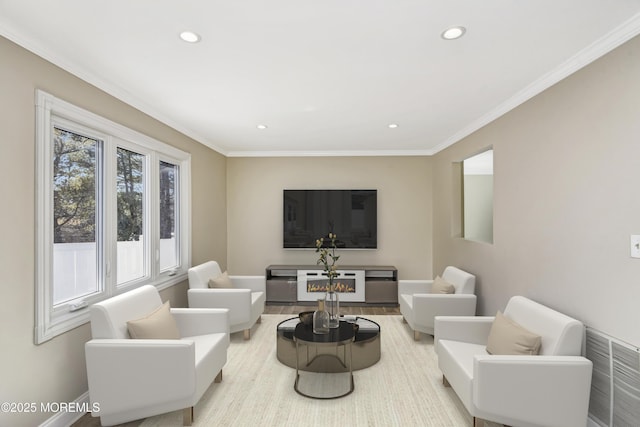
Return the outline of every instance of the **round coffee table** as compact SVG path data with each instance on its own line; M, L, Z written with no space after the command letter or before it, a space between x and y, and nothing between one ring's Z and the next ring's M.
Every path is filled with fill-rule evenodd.
M355 335L355 338L352 344L352 370L354 371L370 367L379 361L381 353L380 338L380 325L371 320L361 317L356 317L353 323L358 324L358 330ZM298 365L299 370L306 371L315 372L321 369L333 369L334 372L345 372L348 370L338 364L319 367L317 363L306 367L306 355L300 354L296 358L296 346L293 340L295 328L300 323L298 317L294 317L280 322L277 326L277 359L285 365L295 369Z
M317 334L309 327L301 323L296 324L293 336L296 350L296 378L294 384L294 390L303 396L320 399L331 399L346 396L354 390L354 385L352 369L352 344L355 338L355 324L340 321L339 327L330 329L328 334ZM300 372L300 358L305 358L304 368L314 367L313 374L308 368L302 378ZM337 365L340 369L330 368ZM347 369L349 372L340 372Z

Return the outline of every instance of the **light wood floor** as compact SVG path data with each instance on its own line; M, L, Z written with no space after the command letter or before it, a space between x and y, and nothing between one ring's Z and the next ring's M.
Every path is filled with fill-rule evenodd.
M399 307L387 306L352 306L340 305L340 313L344 315L393 315L400 314ZM264 314L290 314L294 316L303 311L309 311L314 310L315 305L266 305ZM100 427L99 418L86 414L70 427ZM139 427L144 420L139 420L119 425L119 427Z

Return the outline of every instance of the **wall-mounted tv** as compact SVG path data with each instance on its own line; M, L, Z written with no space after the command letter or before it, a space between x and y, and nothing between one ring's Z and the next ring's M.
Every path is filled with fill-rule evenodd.
M327 236L330 231L337 235L336 246L340 248L351 249L377 249L377 190L301 190L285 189L283 193L283 248L316 248L316 239Z

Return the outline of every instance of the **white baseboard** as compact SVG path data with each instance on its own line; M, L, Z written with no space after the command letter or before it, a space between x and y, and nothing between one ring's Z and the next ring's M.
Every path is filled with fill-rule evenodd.
M56 414L39 425L39 427L68 427L85 415L87 411L73 412L59 410L61 411L54 413ZM89 392L87 391L72 402L74 407L81 408L90 408Z

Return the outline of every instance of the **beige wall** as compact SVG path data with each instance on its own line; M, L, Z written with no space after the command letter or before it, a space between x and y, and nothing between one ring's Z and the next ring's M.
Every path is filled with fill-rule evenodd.
M358 264L395 265L401 278L432 277L431 159L427 157L350 157L288 158L228 158L228 221L229 231L228 270L234 274L264 274L265 267L270 264L315 264L318 255L312 250L286 250L282 249L283 219L283 189L378 189L378 249L341 251L340 264Z
M8 41L0 37L0 115L3 123L0 127L1 197L0 222L3 226L0 241L0 259L2 274L0 289L0 402L71 402L87 391L84 344L90 337L90 327L84 325L38 346L34 345L34 280L35 276L34 245L35 173L34 168L35 88L41 89L116 122L179 148L192 154L192 227L199 232L193 234L192 257L194 262L212 258L226 261L226 206L218 201L226 198L226 159L218 154L89 85ZM53 415L38 413L15 416L0 412L0 425L25 426L37 425ZM182 283L163 292L163 298L171 300L174 306L186 306L186 284Z
M640 234L640 39L637 37L472 135L434 157L434 243L434 269L439 272L446 264L456 264L478 275L479 314L492 314L503 308L511 295L522 294L581 319L587 324L635 345L640 345L640 259L629 258L629 234ZM451 237L451 162L458 161L488 146L494 147L494 245L475 243Z

